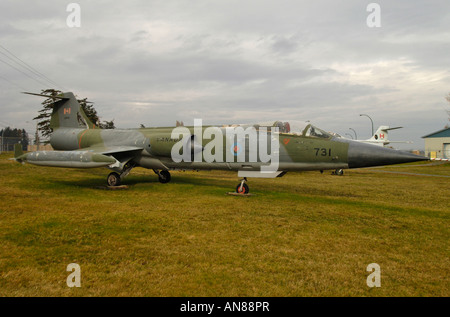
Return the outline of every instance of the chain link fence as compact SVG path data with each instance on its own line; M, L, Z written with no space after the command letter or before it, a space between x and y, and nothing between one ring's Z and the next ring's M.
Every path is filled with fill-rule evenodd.
M37 144L27 144L27 142L23 143L23 138L19 137L1 137L0 135L0 153L7 152L14 152L14 145L19 143L23 145L22 146L23 151L49 151L53 150L53 149L50 144L44 144L44 143L36 145Z
M0 148L1 152L15 151L14 150L14 145L23 141L23 138L21 137L0 137ZM23 150L26 151L27 149L28 144L23 144Z

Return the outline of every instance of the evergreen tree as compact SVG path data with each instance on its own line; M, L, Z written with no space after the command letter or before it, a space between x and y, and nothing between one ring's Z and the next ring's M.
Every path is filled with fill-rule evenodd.
M2 151L12 151L14 147L14 144L20 143L22 146L23 150L27 150L27 147L29 143L29 139L25 129L20 129L7 127L4 129L0 130L0 135L2 138Z
M32 120L37 120L37 129L45 139L47 137L54 131L50 126L51 115L53 110L54 105L54 101L51 97L42 102L43 107L38 113L40 114ZM46 95L52 96L56 96L62 93L61 91L53 89L45 89L47 90L42 90L41 94Z
M105 121L101 122L99 126L100 126L101 129L115 129L114 120L110 120L112 121Z

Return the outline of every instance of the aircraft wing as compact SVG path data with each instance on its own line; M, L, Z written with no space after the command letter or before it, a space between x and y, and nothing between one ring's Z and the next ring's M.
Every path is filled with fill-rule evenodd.
M122 169L125 164L136 156L140 152L143 150L143 147L125 146L93 146L85 148L76 151L87 151L106 156L110 157L115 159L115 163L108 166L111 168L117 168Z
M410 144L414 142L412 141L388 141L388 143L406 143Z

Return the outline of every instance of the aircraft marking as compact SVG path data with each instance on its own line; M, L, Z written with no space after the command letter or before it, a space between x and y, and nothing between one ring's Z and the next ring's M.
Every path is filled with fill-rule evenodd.
M230 149L231 152L234 156L238 156L241 152L241 148L239 144L238 143L234 143L234 144Z
M317 155L318 157L320 152L320 156L327 156L331 156L331 148L314 148L315 151L316 149L316 157Z
M88 130L85 130L81 135L79 141L79 149L81 149L81 142L82 138L84 135Z

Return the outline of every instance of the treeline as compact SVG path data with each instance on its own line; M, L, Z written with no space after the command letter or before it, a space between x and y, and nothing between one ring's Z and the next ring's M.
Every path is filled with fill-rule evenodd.
M13 151L14 149L14 144L18 143L22 144L22 149L26 151L29 144L29 138L27 133L25 129L20 129L7 127L1 130L0 129L0 134L1 144L0 142L1 151Z

